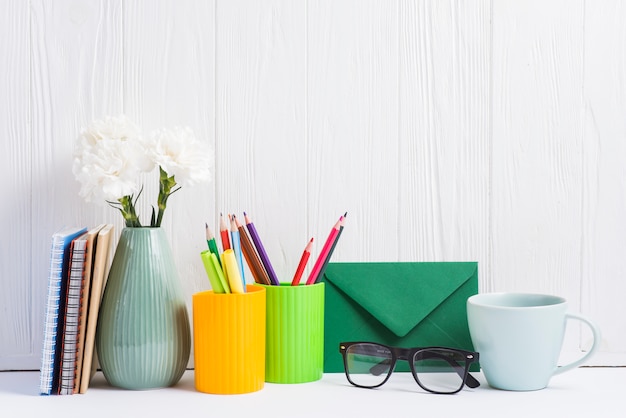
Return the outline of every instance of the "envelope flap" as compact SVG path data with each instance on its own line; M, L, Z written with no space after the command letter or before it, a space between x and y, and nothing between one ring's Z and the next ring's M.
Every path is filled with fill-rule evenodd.
M382 262L380 263L328 263L324 279L334 285L396 335L402 338L455 292L460 287L472 277L477 275L477 262Z

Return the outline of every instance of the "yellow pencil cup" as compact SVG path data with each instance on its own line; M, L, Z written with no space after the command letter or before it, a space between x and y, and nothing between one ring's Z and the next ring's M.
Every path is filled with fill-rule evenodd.
M212 290L196 293L192 297L194 341L195 383L196 390L206 393L217 394L239 394L257 391L263 388L265 379L266 308L266 289L256 285L246 285L246 293L234 294L215 294Z
M267 293L266 382L277 383L302 383L315 381L321 379L323 372L324 350L324 282L311 285L292 286L288 283L282 283L278 286L263 285Z

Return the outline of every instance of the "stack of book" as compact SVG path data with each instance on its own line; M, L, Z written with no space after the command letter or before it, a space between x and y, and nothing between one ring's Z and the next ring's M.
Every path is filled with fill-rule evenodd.
M109 266L109 256L113 224L103 224L91 229L77 227L60 230L52 235L47 302L44 323L44 335L40 376L40 393L44 395L85 393L96 369L95 352L95 337L98 314Z

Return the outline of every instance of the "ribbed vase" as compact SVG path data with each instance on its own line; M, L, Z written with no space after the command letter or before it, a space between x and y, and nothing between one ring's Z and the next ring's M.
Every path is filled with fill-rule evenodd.
M189 318L171 249L164 230L160 228L123 228L115 253L103 296L98 320L96 344L99 363L105 377L111 385L122 388L139 390L172 386L179 381L186 368L190 353L191 341Z

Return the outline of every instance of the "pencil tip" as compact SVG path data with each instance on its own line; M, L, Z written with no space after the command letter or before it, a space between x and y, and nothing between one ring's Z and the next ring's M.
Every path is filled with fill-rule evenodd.
M344 215L344 217L347 217L347 210Z

